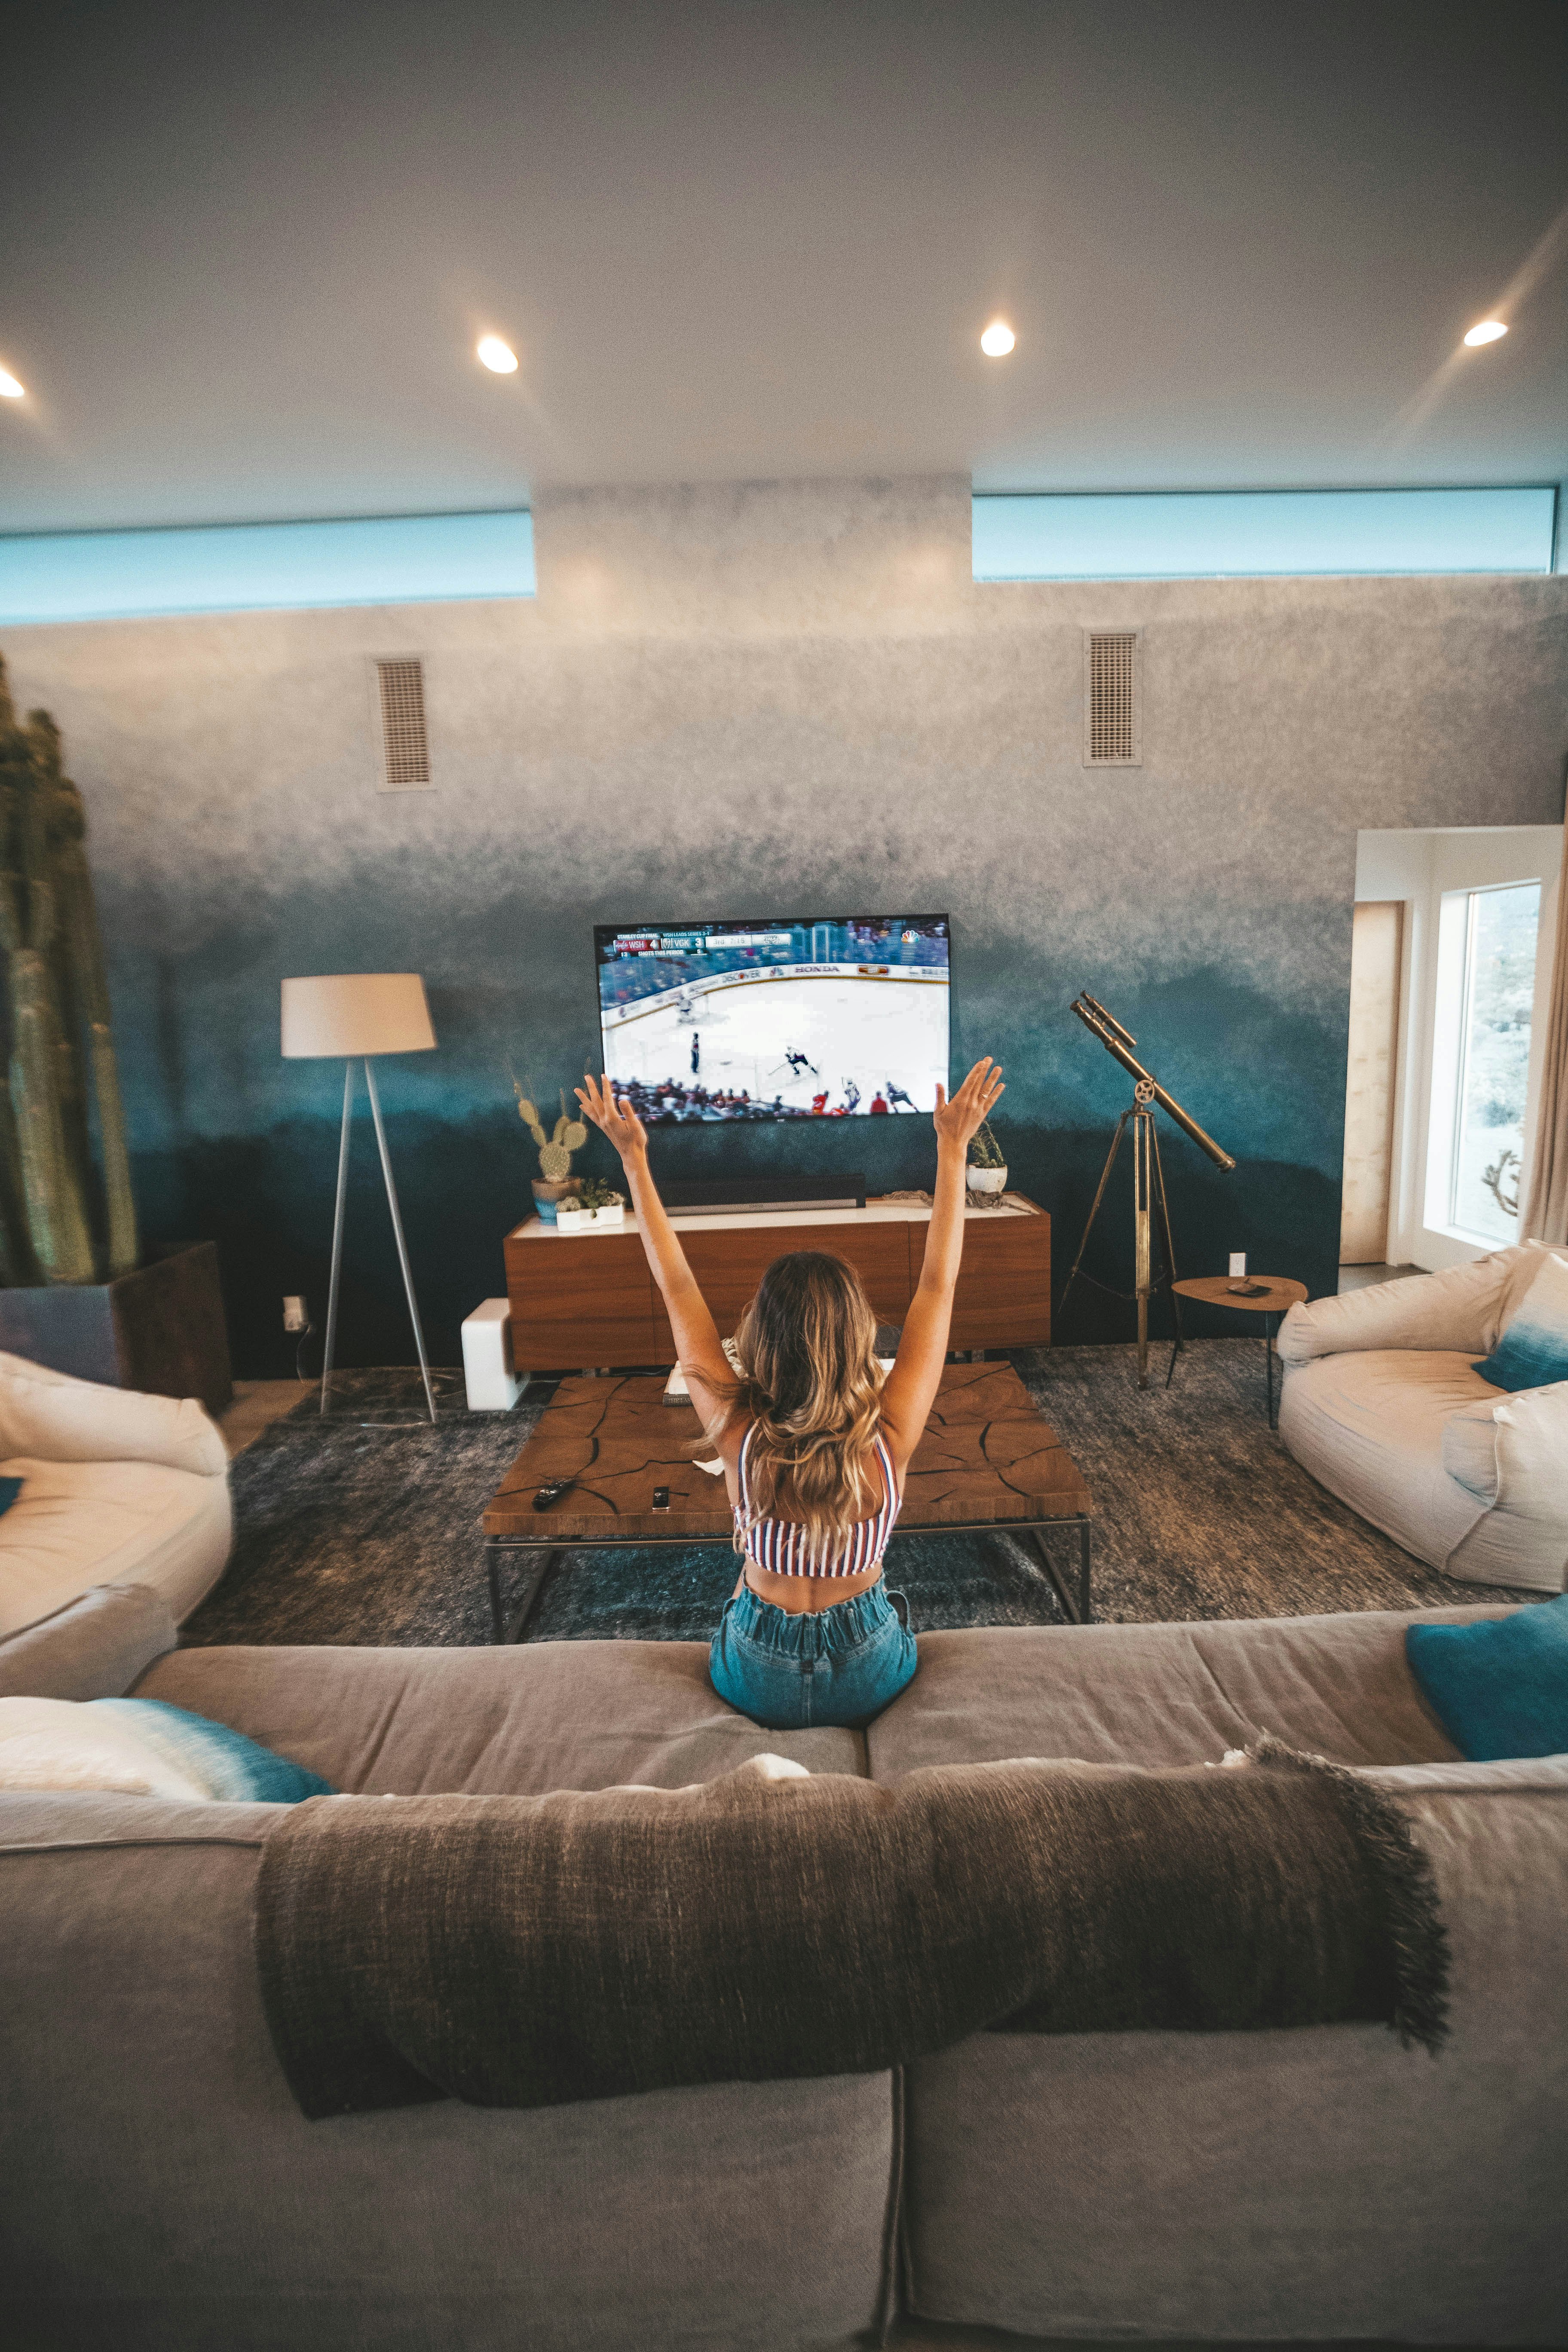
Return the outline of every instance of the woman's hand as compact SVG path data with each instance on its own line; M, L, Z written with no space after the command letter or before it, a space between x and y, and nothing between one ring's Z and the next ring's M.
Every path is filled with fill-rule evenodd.
M943 1088L938 1084L933 1120L940 1146L949 1146L963 1151L1005 1090L1001 1076L1001 1066L987 1055L974 1065L950 1102L946 1100Z
M624 1163L637 1158L646 1159L647 1149L647 1131L628 1103L616 1098L606 1074L598 1081L586 1073L583 1087L574 1091L586 1118L606 1135Z

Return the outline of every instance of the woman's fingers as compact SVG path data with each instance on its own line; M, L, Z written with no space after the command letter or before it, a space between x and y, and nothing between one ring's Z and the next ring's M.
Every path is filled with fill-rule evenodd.
M624 1128L628 1117L624 1106L616 1103L606 1073L597 1082L591 1074L585 1072L583 1087L574 1089L576 1098L587 1118L613 1139L617 1128Z

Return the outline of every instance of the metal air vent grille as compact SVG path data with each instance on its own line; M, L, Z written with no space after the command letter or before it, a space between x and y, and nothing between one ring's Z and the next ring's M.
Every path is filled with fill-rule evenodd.
M373 662L380 790L389 792L430 789L432 783L426 719L423 666L419 656L377 657Z
M1142 765L1140 637L1137 631L1085 632L1085 717L1084 765Z

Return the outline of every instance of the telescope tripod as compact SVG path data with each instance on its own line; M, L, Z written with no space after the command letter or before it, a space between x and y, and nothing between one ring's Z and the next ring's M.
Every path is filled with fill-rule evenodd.
M1133 1104L1120 1118L1058 1312L1064 1316L1073 1285L1079 1278L1082 1258L1130 1121L1132 1125L1135 1291L1122 1294L1086 1273L1082 1278L1114 1297L1137 1301L1138 1388L1148 1388L1149 1303L1152 1297L1163 1291L1170 1302L1174 1338L1165 1386L1169 1387L1177 1354L1184 1347L1179 1302L1173 1289L1175 1271L1168 1207L1153 1110L1154 1087L1146 1077L1136 1082ZM1155 1237L1159 1243L1163 1269L1157 1276L1153 1271Z

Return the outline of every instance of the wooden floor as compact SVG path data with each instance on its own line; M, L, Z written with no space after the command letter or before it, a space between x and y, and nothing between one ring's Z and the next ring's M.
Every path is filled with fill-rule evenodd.
M317 1393L317 1383L302 1383L296 1380L237 1381L234 1382L234 1401L218 1421L231 1458L243 1452L272 1422L281 1417L304 1397Z
M1420 1274L1424 1269L1413 1265L1366 1264L1363 1265L1341 1265L1337 1286L1341 1295L1372 1286Z

